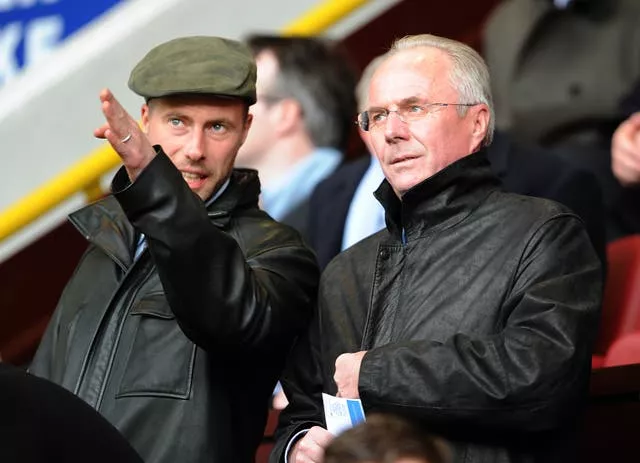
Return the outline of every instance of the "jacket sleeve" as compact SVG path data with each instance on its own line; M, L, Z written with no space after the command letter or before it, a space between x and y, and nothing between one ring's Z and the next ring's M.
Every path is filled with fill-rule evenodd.
M252 251L250 256L246 257L235 239L212 224L202 200L191 191L179 172L165 154L160 151L133 184L115 194L132 224L145 235L170 306L185 334L202 348L230 348L244 350L266 349L270 350L291 342L293 338L308 321L316 295L318 280L318 271L313 254L290 229L278 226L263 228L265 248Z
M441 343L427 340L390 344L372 349L364 355L359 378L359 391L366 408L413 415L440 425L472 426L476 429L497 429L506 432L529 432L552 430L573 415L584 399L590 370L590 356L599 317L602 286L599 262L579 219L571 214L563 214L548 221L533 233L523 252L509 293L501 303L502 328L492 335L477 336L472 333L458 333Z
M280 380L289 403L280 414L278 427L275 434L275 444L269 459L269 463L283 463L287 447L292 438L299 432L315 426L326 427L322 402L323 384L319 350L320 346L319 322L316 317L312 322L307 333L298 339L288 358L288 363Z

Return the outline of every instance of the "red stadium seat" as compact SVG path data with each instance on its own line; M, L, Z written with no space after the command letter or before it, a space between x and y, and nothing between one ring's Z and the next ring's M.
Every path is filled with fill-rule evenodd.
M616 340L609 349L606 356L605 355L603 366L608 367L640 363L640 332L625 335Z
M270 409L267 422L265 427L264 436L262 442L257 450L256 454L255 463L267 463L268 461L269 455L274 445L273 437L276 429L280 412L279 410Z
M617 240L607 245L608 271L604 294L602 313L599 332L592 362L593 367L606 366L606 356L609 349L617 340L628 334L640 331L640 235L632 235Z

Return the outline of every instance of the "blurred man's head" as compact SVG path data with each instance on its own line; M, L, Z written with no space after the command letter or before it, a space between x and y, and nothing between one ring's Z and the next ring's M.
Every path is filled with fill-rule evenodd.
M391 415L372 415L364 422L355 427L344 432L334 439L325 450L324 463L450 463L449 449L443 440L432 435L418 425L405 419Z
M224 183L231 173L238 150L246 138L253 119L247 109L256 101L256 68L253 56L246 46L236 41L215 37L198 36L175 39L155 47L133 69L129 81L129 88L146 99L141 111L143 129L152 145L159 145L176 166L191 189L205 201Z
M284 156L286 151L305 149L309 152L316 147L332 147L344 152L346 148L356 108L354 91L355 78L349 62L343 52L333 43L317 38L266 36L251 36L247 42L255 55L258 69L257 95L258 101L251 111L254 115L254 126L237 160L240 165L255 166L272 156Z
M368 109L359 115L361 128L369 131L370 143L386 177L397 195L401 196L409 189L456 161L490 143L493 131L493 115L488 72L483 60L473 49L459 42L430 35L419 35L398 40L370 80Z

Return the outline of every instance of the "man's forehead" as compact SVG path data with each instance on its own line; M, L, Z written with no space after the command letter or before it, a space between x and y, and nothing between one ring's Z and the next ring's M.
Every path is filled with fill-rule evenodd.
M398 69L409 68L426 71L433 71L441 69L448 69L451 63L451 59L445 51L434 47L422 46L398 51L388 57L377 70L381 72L391 72Z
M402 51L392 56L384 62L372 77L369 89L369 100L370 106L380 106L414 97L430 99L453 90L448 79L449 62L446 55L442 56L443 52L436 49L423 47L421 48Z
M268 49L260 51L256 56L257 74L257 81L256 85L258 89L263 90L270 86L279 70L279 66L277 58L274 52Z

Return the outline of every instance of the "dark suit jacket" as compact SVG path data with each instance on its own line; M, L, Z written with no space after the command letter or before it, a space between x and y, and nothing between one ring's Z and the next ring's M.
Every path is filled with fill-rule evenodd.
M308 236L310 246L315 250L320 268L324 269L331 259L340 252L341 248L346 219L351 201L360 182L371 162L370 156L368 155L342 165L331 175L318 184L310 198L308 212Z
M283 223L292 227L298 231L307 245L310 241L309 218L310 198L307 198L286 214L279 222Z
M487 153L494 172L501 180L506 191L551 199L567 206L583 219L592 242L602 262L606 265L605 242L605 223L602 196L598 183L592 174L578 168L571 163L543 149L527 147L515 143L503 133L496 132L492 145L488 148ZM315 249L320 267L324 269L331 259L340 252L344 228L349 207L358 185L369 165L370 160L367 156L342 166L318 185L311 197L309 211L309 227L310 245Z

